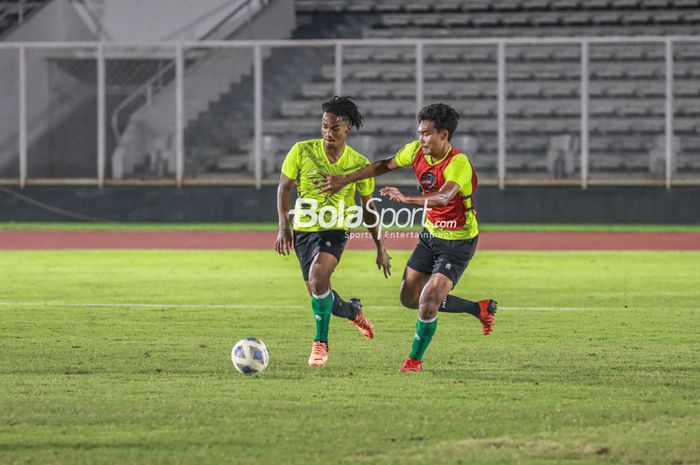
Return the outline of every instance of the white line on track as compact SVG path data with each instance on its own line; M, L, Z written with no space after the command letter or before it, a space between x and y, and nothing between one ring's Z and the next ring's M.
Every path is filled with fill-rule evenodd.
M49 301L41 302L29 301L25 302L15 301L0 301L0 306L64 307L73 308L172 308L215 309L303 309L309 307L300 305L266 305L244 304L161 304L155 303L151 304L147 303L87 303L59 302ZM498 310L515 311L587 311L621 309L617 307L537 307L501 306ZM406 309L401 306L368 306L368 308L377 309Z

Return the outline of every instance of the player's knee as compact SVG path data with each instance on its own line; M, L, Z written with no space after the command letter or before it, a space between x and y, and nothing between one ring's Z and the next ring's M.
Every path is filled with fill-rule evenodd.
M323 278L319 276L309 276L309 287L312 293L316 295L322 295L328 291L328 280Z
M400 300L402 305L410 309L418 309L418 298L414 290L406 286L406 282L402 281L400 293Z
M438 308L436 307L420 305L418 312L420 319L427 321L434 319L438 313Z
M400 297L401 304L406 307L410 309L414 309L418 308L418 301L415 296L411 293L407 292L401 292Z
M431 318L437 314L439 307L442 302L442 300L436 291L429 290L425 289L422 293L419 300L419 308L422 318L424 313Z
M321 283L317 280L309 278L309 288L311 289L311 293L313 294L320 295L327 291L323 290L325 289L320 289L322 288Z

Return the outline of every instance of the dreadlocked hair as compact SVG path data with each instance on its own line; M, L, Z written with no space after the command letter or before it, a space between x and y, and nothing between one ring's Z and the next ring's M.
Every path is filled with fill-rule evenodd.
M361 115L357 106L349 97L334 96L328 101L322 104L322 110L325 112L332 113L338 116L346 119L350 122L351 126L355 126L359 130L364 121L364 117Z

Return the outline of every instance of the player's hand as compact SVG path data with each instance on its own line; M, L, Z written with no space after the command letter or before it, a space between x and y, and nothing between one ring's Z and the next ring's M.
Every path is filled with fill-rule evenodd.
M329 197L333 196L341 190L346 184L345 180L345 176L341 175L332 175L324 173L320 173L321 178L314 181L316 188L318 188L320 192L325 194Z
M403 203L405 200L405 196L395 187L385 187L380 190L380 195L388 196L391 200Z
M376 262L378 269L382 269L384 273L385 278L389 279L388 278L391 274L391 264L390 262L391 258L388 253L385 247L381 247L381 250L378 251L377 256Z
M275 250L281 255L289 255L291 250L293 249L293 237L290 228L286 227L279 230L276 240L275 245Z

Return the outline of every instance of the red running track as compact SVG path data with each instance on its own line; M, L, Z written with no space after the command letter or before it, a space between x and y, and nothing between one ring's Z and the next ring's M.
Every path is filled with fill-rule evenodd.
M9 250L96 249L264 249L273 250L276 232L222 232L90 231L43 231L1 230L0 235L0 249ZM700 250L700 233L640 233L564 232L482 232L479 239L479 248L494 250ZM386 244L389 249L412 249L417 241L417 233L387 233ZM359 233L359 237L350 237L348 249L373 249L373 244L365 233Z

